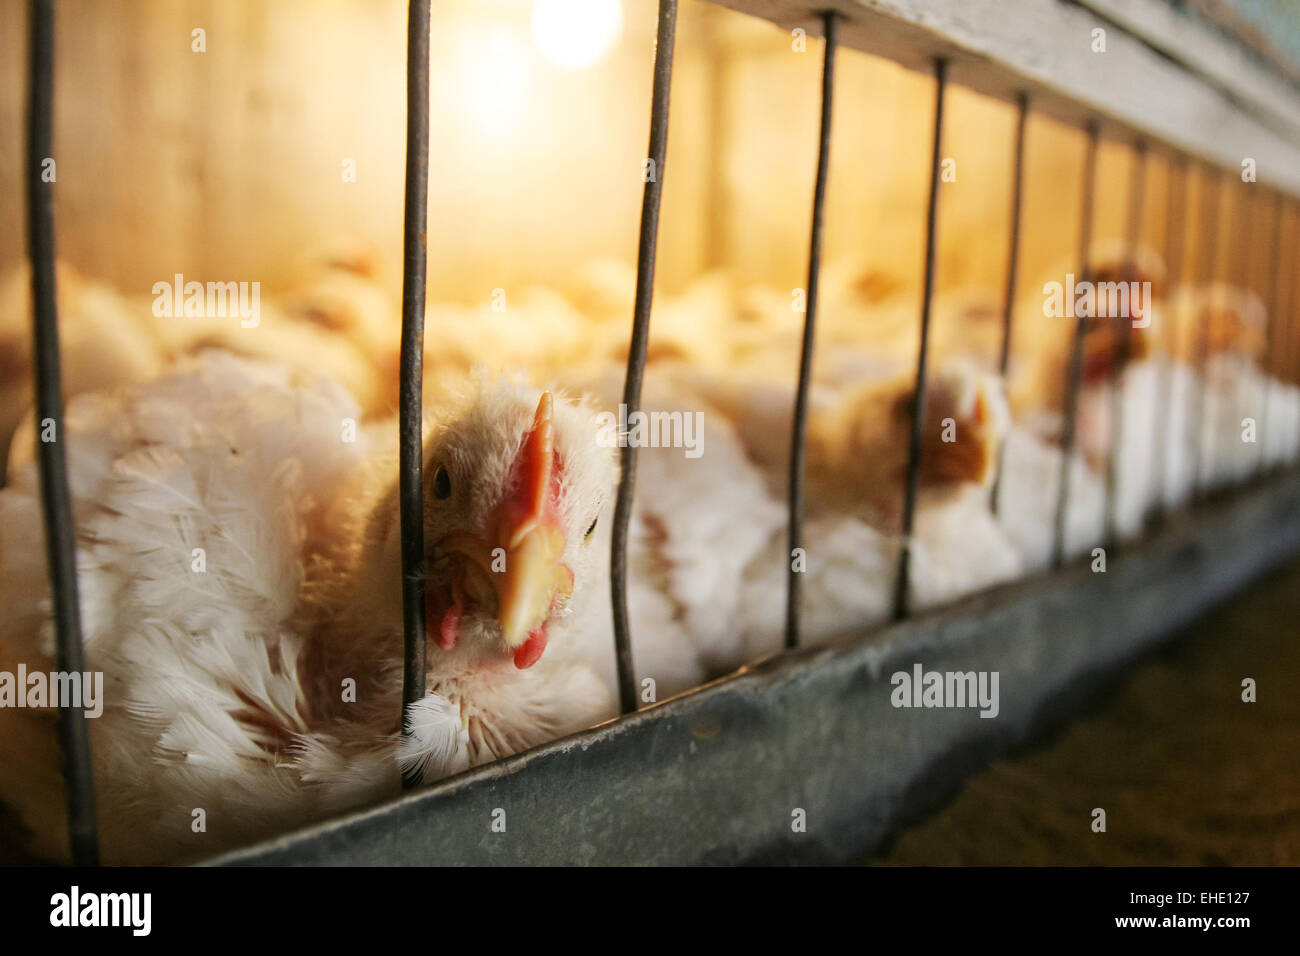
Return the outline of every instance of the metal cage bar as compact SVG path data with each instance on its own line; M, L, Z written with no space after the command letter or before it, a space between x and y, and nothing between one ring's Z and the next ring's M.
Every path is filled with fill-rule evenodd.
M1259 211L1254 187L1244 187L1244 208L1241 215L1241 230L1239 262L1239 277L1243 288L1253 295L1255 290L1252 280L1255 272L1255 259L1251 245L1254 230L1258 227ZM1255 419L1254 449L1249 449L1251 460L1249 468L1241 467L1234 470L1236 484L1240 484L1250 479L1256 472L1259 454L1262 448L1259 426L1261 414L1259 410L1247 408L1246 412ZM1247 371L1261 358L1252 348L1243 323L1240 332L1241 340L1238 344L1238 354L1243 361L1242 368ZM1243 416L1242 399L1239 393L1236 401L1238 421Z
M1158 403L1152 418L1154 424L1153 447L1158 450L1153 459L1153 482L1156 492L1152 517L1157 525L1162 524L1166 516L1166 485L1169 469L1168 457L1170 446L1168 434L1173 369L1177 361L1180 325L1176 312L1172 307L1175 287L1182 285L1186 248L1185 226L1191 179L1188 160L1180 156L1176 162L1170 158L1166 183L1165 256L1166 268L1164 317L1153 317L1153 322L1162 320L1165 324L1162 336L1166 361L1160 368L1160 379L1156 393L1166 399ZM1180 190L1181 202L1176 198ZM1182 189L1176 191L1175 183Z
M1276 377L1278 368L1279 334L1282 325L1278 313L1281 306L1282 248L1284 235L1285 203L1283 194L1276 192L1273 198L1272 235L1269 266L1266 278L1268 285L1267 323L1265 331L1264 354L1261 358L1260 367L1265 377L1265 386L1258 430L1257 471L1268 472L1269 468L1267 453L1267 430L1269 423L1269 409L1277 389Z
M408 13L406 149L404 209L404 258L399 400L399 481L404 652L403 697L403 733L410 732L406 720L408 709L425 694L426 633L424 571L422 398L424 313L427 257L427 202L428 174L430 0L411 0ZM419 770L411 769L403 773L403 782L408 788L420 782Z
M1078 315L1072 334L1066 386L1060 475L1054 521L1052 565L1059 570L1064 564L1070 482L1071 460L1073 456L1082 373L1084 338L1087 333L1087 317ZM1094 120L1087 125L1078 257L1080 273L1085 280L1089 279L1092 271L1090 262L1093 219L1095 211L1095 184L1098 146L1100 135L1099 124Z
M38 423L54 423L54 441L37 441L43 523L55 629L57 669L65 674L85 671L76 566L75 530L67 470L59 341L52 183L44 178L44 164L52 155L55 20L52 0L33 0L29 3L30 65L26 170L29 251L32 271L35 408ZM96 866L99 857L89 733L82 705L59 707L59 736L64 758L67 787L69 839L73 863Z
M1195 362L1199 380L1196 413L1194 417L1193 456L1193 498L1200 498L1204 492L1205 440L1205 425L1209 408L1210 390L1208 386L1209 355L1208 326L1212 310L1207 308L1194 316L1196 340ZM1210 295L1209 304L1213 305L1213 297L1218 293L1213 288L1217 272L1217 244L1222 187L1220 173L1207 166L1204 170L1205 181L1203 202L1204 232L1199 265L1203 280Z
M1297 313L1300 309L1300 207L1293 199L1291 203L1294 225L1292 232L1292 247L1290 251L1292 263L1290 298L1288 309L1283 310L1287 323L1287 332L1282 357L1282 380L1291 385L1300 385L1297 379L1297 367L1300 363L1300 334L1297 334L1300 317ZM1295 450L1300 454L1300 446ZM1296 438L1300 442L1300 434Z
M1249 291L1250 253L1247 247L1251 222L1252 204L1249 194L1241 183L1232 184L1227 194L1232 213L1232 228L1226 230L1231 240L1235 232L1236 240L1228 266L1227 280L1239 289ZM1244 325L1245 313L1239 316L1243 321L1235 326L1234 340L1227 349L1239 360L1244 356L1243 344L1246 338ZM1212 420L1210 434L1211 462L1219 444L1218 423ZM1239 389L1231 394L1234 420L1238 420L1241 413L1241 397ZM1223 482L1230 486L1240 483L1235 464L1231 464ZM1234 374L1242 374L1239 367Z
M893 602L893 619L900 620L908 615L907 594L910 582L911 537L914 525L917 502L926 411L929 335L931 322L936 268L937 226L937 212L942 154L943 111L947 79L947 61L939 58L935 63L936 88L930 178L927 211L924 277L920 335L914 386L910 407L911 420L898 565Z
M1028 93L1022 93L1017 96L1017 117L1013 156L1013 181L1011 201L1009 243L1003 305L1003 325L998 364L999 377L1004 389L1007 382L1013 333L1013 322L1018 275L1023 209L1024 177L1024 158L1029 102ZM998 501L1005 456L1005 440L998 445L994 477L990 493L990 506L994 515L998 513Z
M1112 425L1107 460L1106 491L1106 547L1110 552L1117 547L1119 538L1119 468L1124 436L1125 376L1131 353L1133 321L1133 299L1130 285L1128 314L1115 317L1115 348L1109 383ZM1133 170L1128 193L1129 215L1125 239L1125 262L1123 272L1126 281L1133 282L1137 275L1137 259L1141 236L1146 183L1147 147L1142 140L1134 145ZM1144 302L1144 319L1150 316L1150 302Z
M644 186L640 225L634 314L623 398L629 417L639 409L647 351L653 287L659 214L667 144L670 95L677 10L676 0L659 0L657 34L654 61L648 156L650 164ZM637 698L627 603L627 541L634 495L637 448L627 441L620 451L621 465L611 542L611 601L621 712L626 713L636 710Z
M1288 352L1294 341L1295 327L1293 312L1296 305L1295 281L1300 268L1294 260L1300 248L1300 220L1294 200L1287 197L1282 200L1281 209L1282 223L1280 230L1284 236L1289 233L1289 243L1284 241L1280 255L1282 264L1276 277L1278 289L1277 321L1279 326L1278 347L1273 358L1274 376L1284 387L1291 384L1290 373L1291 364ZM1279 462L1279 470L1286 468L1285 460ZM1290 271L1285 267L1288 262L1292 265Z
M835 57L838 35L838 16L831 11L823 14L824 58L822 77L818 156L811 221L806 307L803 326L799 372L792 424L788 490L788 557L785 646L788 650L800 644L801 587L805 564L795 560L802 547L808 399L814 353L816 313L819 289L825 201L828 181L834 82Z

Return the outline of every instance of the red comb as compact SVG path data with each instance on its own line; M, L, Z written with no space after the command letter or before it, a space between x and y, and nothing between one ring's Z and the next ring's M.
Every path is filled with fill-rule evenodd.
M507 547L514 548L543 516L550 490L554 456L553 419L553 399L550 392L543 392L539 401L531 428L524 440L517 462L519 484L512 497L511 517L514 521Z

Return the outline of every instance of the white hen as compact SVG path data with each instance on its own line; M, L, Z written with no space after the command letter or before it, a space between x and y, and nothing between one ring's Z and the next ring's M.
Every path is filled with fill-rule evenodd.
M708 677L735 666L740 627L743 576L748 565L785 520L785 508L771 498L757 469L747 460L744 449L724 417L688 389L672 381L657 368L648 373L642 397L642 411L674 426L658 429L659 437L689 437L691 448L665 440L638 450L637 484L628 542L628 597L637 685L652 679L656 700L696 686ZM584 632L588 656L599 665L611 688L614 680L612 621L607 613ZM621 398L623 370L610 368L581 382L611 414ZM601 578L603 606L610 607L606 578ZM608 536L601 539L601 550L608 553Z
M664 363L649 370L643 404L646 410L702 415L705 436L697 459L676 448L642 448L639 453L638 488L629 543L629 604L637 678L653 677L661 697L731 670L779 647L785 618L787 523L782 452L788 449L789 396L774 385L729 379L692 367ZM898 507L879 505L883 497L902 494L898 481L874 488L882 471L893 478L896 391L869 388L823 407L810 465L821 472L811 483L805 538L808 582L804 607L807 640L814 643L833 633L881 621L889 615L899 555L899 538L864 519ZM956 442L935 441L913 539L912 606L930 607L1019 575L1020 557L989 513L986 483L999 436L1005 431L1005 405L984 378L940 377L933 392L936 437L944 417L955 417ZM612 680L611 637L592 631L592 654L605 656L607 677ZM609 404L616 400L622 375L608 376L591 387ZM726 418L700 396L696 387L727 402Z
M345 391L325 380L294 381L282 370L212 353L192 369L110 395L80 396L69 404L66 429L74 503L87 667L105 673L106 706L91 728L102 846L109 863L198 856L398 791L400 764L420 768L426 781L585 726L613 711L602 683L566 647L586 605L592 553L583 536L613 482L613 458L593 441L589 411L522 387L482 383L458 403L442 406L426 443L426 532L430 642L426 696L412 714L413 740L398 750L402 652L395 461L375 432L352 430L360 411ZM52 649L35 472L30 460L18 460L13 487L0 493L0 588L7 613L0 639L0 664L49 669ZM0 732L7 767L2 796L35 832L40 855L62 856L61 797L46 766L16 767L8 761L49 757L53 713L3 709L0 720L24 723ZM207 829L194 832L200 809Z
M136 308L110 288L86 278L66 263L58 263L61 354L65 385L79 391L99 390L125 382L144 380L165 368L166 354L149 327L149 310ZM0 461L6 453L14 430L32 404L33 396L31 341L32 329L31 270L23 264L0 279Z
M1042 439L1026 428L1013 426L1004 446L1001 475L998 485L998 519L1022 556L1026 571L1039 571L1050 566L1053 555L1058 497L1064 456L1061 447ZM1100 544L1105 537L1106 523L1105 485L1103 479L1076 453L1070 457L1070 481L1063 555L1073 558Z
M892 613L900 550L900 539L854 516L824 514L812 518L804 525L805 577L801 608L803 641L812 647L840 635L886 621ZM945 495L926 498L918 510L912 538L908 607L914 611L935 607L1016 578L1023 573L1022 557L988 510L988 490L970 482ZM780 649L783 644L788 567L785 536L773 537L765 551L747 568L742 601L742 643L730 666L736 666Z

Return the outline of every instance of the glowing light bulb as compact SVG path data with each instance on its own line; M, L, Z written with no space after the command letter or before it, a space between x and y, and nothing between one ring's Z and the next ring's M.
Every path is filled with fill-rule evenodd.
M532 36L539 50L548 61L564 69L577 70L592 66L610 51L620 36L623 24L622 0L535 0L532 12Z

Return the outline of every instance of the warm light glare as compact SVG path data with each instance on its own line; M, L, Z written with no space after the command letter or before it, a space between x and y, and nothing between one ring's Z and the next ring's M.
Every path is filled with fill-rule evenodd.
M457 99L468 112L475 128L490 138L499 139L510 135L524 117L531 84L530 62L532 55L525 42L515 33L499 28L484 33L473 31L466 34L464 42L460 44L457 69L452 73L461 89Z
M532 15L532 34L537 47L548 61L565 69L578 70L594 65L609 52L618 40L623 24L622 0L535 0Z

